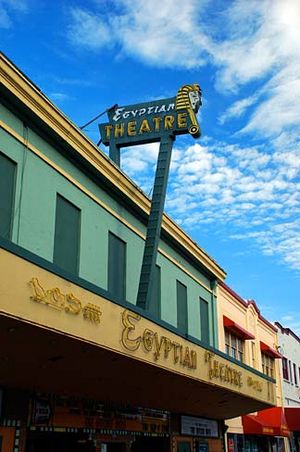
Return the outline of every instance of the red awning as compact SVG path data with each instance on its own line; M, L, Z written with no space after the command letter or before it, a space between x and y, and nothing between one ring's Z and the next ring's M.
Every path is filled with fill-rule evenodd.
M223 322L224 326L238 336L245 340L253 339L256 337L255 336L242 327L232 320L224 315L223 318Z
M261 411L256 415L250 415L242 416L242 421L244 433L245 434L267 435L272 436L289 436L290 432L287 424L283 407L275 407Z
M261 351L273 358L275 359L277 358L281 359L282 357L283 356L279 353L277 351L266 344L264 342L260 341L260 347Z
M299 408L293 407L286 407L284 408L286 420L288 425L288 428L292 431L296 432L300 432L300 406Z

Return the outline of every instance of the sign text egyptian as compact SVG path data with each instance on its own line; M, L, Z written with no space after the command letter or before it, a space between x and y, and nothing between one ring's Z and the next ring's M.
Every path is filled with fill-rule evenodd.
M155 361L163 358L166 359L170 358L174 363L192 369L196 369L197 365L197 356L196 352L188 347L170 339L166 335L159 336L159 334L149 329L144 329L140 335L135 335L136 325L141 319L140 315L127 310L122 312L122 322L123 328L121 340L124 347L129 350L134 351L138 349L141 345L146 352L152 353Z

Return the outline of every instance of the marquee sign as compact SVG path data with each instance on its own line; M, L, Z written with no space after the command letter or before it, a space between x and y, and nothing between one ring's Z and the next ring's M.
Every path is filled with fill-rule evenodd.
M123 147L156 142L160 142L160 144L149 219L137 299L137 306L148 310L150 301L150 283L153 279L159 240L169 170L174 139L178 135L190 133L195 139L199 137L201 133L196 115L201 105L201 90L198 84L185 85L179 89L175 97L120 107L116 105L107 111L109 122L99 125L102 143L109 146L109 156L116 164L120 166L120 148Z
M201 104L201 90L197 83L192 85L186 85L179 89L176 97L137 104L122 107L116 106L108 111L109 122L104 124L99 124L101 138L104 145L115 145L120 147L161 141L162 135L169 134L177 135L190 133L194 138L198 138L201 134L200 129L196 115Z

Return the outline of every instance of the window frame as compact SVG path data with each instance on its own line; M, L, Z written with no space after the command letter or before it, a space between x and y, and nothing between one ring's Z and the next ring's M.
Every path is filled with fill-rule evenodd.
M113 232L109 230L108 233L108 252L107 256L108 260L107 265L107 289L111 294L117 298L122 301L126 301L127 285L126 283L127 279L127 242L125 241ZM118 261L120 260L120 256L116 257L112 252L113 248L113 239L117 243L121 244L124 246L122 250L123 258L122 275L121 286L120 284L121 290L118 290L115 284L115 279L113 275L114 272L113 263L115 259Z
M293 362L293 366L294 378L295 386L298 386L297 369L295 362L294 364Z
M81 209L68 199L60 193L56 193L56 201L55 218L54 235L53 258L53 263L58 266L65 271L76 276L79 276L80 258L81 234L81 219L82 213ZM65 205L68 205L73 208L77 215L76 221L77 223L75 232L76 238L76 251L74 254L75 258L73 261L73 267L63 264L60 256L65 254L58 251L62 243L64 243L64 240L58 239L60 233L59 228L61 228L61 224L59 224L59 207L59 200L62 200ZM65 229L67 232L69 229L69 225ZM69 258L66 262L70 262Z
M16 190L17 183L17 177L18 163L12 159L10 157L0 150L0 157L3 157L4 160L6 160L11 163L13 168L12 172L13 172L11 183L10 192L11 202L9 207L10 209L9 215L9 219L7 223L8 227L7 234L0 234L0 238L1 237L7 240L12 240L13 231L13 227L15 214ZM3 199L8 199L4 197ZM0 228L0 233L1 231L1 226Z
M282 357L282 367L283 379L289 382L290 381L289 372L288 359L284 357Z
M177 313L177 329L183 334L187 335L188 333L188 303L187 286L177 279L176 280L176 291ZM184 296L183 297L180 295L184 294ZM180 315L183 314L183 316Z
M239 336L233 333L229 329L225 327L224 329L225 335L225 351L227 355L239 362L244 363L245 361L245 341Z
M261 354L262 366L262 373L272 378L274 378L275 372L275 359L271 357L267 354L262 352Z
M209 309L210 305L208 301L204 298L200 296L199 298L200 308L200 327L201 329L200 334L201 340L204 344L209 345L210 343L210 316Z

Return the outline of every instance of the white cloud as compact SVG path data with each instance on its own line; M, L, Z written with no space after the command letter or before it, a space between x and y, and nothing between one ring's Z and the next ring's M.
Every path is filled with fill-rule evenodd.
M166 208L173 218L192 234L200 230L206 225L213 224L216 233L226 231L226 236L233 240L247 240L264 254L275 257L292 269L300 272L300 168L299 159L295 161L295 149L291 146L283 151L273 149L268 153L263 149L252 147L245 148L213 142L210 138L209 145L203 146L197 143L185 149L174 148L174 162L181 162L172 166L169 181L169 187ZM152 186L158 148L158 144L154 144L151 153L138 153L135 149L128 150L125 158L126 172L147 190ZM290 177L291 170L296 177Z
M0 0L0 28L8 29L12 27L13 23L13 17L15 13L23 13L27 11L27 1L25 0Z
M49 93L49 97L52 101L61 103L66 101L70 99L70 98L66 93L58 92L51 92L53 93Z
M256 94L249 97L242 99L239 100L235 102L219 117L219 124L223 124L230 119L235 118L239 118L245 113L246 109L256 103L258 99L258 94Z
M86 46L91 49L97 50L108 45L111 41L111 31L109 25L104 21L102 17L91 12L77 7L78 8L71 8L71 15L72 21L69 26L68 35L73 44L80 46Z
M115 55L122 53L139 59L146 63L162 67L196 68L209 62L216 66L216 85L220 92L228 91L237 92L240 87L254 80L262 80L263 84L255 93L248 97L236 100L219 118L221 124L233 118L240 118L252 106L252 117L242 130L245 133L259 133L265 136L279 135L287 128L296 127L299 123L300 95L300 5L299 0L233 0L224 4L215 15L207 14L216 4L211 0L189 0L183 3L170 0L147 0L137 3L130 0L111 1L110 8L103 8L103 1L99 5L98 12L80 8L71 8L69 32L69 38L73 44L96 50L109 46L115 46Z
M206 13L216 6L212 0L190 0L183 2L148 0L139 3L128 0L120 0L111 4L110 15L104 7L96 12L75 8L71 9L72 22L69 29L69 37L74 44L95 50L114 45L114 55L122 53L141 60L145 63L161 67L197 68L209 62L216 70L216 87L221 97L224 93L234 102L218 117L221 124L237 118L244 121L244 125L235 137L236 144L219 143L208 137L202 140L202 145L195 144L184 149L174 148L171 168L167 208L173 217L191 232L213 222L215 230L226 230L231 237L250 240L266 254L276 256L289 267L300 270L299 234L300 192L299 126L300 110L300 0L234 0L222 3L216 15ZM122 152L123 167L149 194L152 184L158 149L156 144L143 151L128 149ZM255 138L261 137L268 138L263 145L238 145L238 139L245 139L246 133ZM251 95L239 97L239 91L246 86L252 88ZM255 88L248 84L255 81Z

